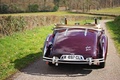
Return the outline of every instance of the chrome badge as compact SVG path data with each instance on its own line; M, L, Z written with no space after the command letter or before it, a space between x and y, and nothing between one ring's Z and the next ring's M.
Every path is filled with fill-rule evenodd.
M85 47L86 51L90 51L91 50L91 46L87 46Z

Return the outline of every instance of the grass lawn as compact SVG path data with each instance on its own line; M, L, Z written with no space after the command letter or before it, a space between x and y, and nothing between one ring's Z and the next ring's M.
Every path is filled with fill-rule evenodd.
M92 16L94 15L83 14L75 13L64 11L58 11L56 12L43 12L29 13L19 13L15 14L17 13L13 14L0 14L0 16L11 16L9 15L14 16L34 16L45 15L43 16L50 15L61 16L70 15L74 15L87 16Z
M5 78L7 76L8 76L13 73L29 64L40 57L41 54L42 56L42 51L43 43L47 35L52 32L51 27L52 29L52 26L48 26L46 27L40 28L36 28L32 30L28 30L21 33L22 32L14 33L14 34L10 36L6 36L6 37L0 39L0 79Z
M120 54L120 24L119 26L120 21L120 20L116 22L115 21L111 21L106 23L107 24L107 28L109 32L112 37L112 38L114 41L114 42L119 54Z
M19 32L15 33L14 34L10 36L6 36L2 38L0 38L0 80L4 79L14 73L30 64L30 63L35 61L36 59L40 59L39 58L42 54L42 50L44 42L44 41L46 37L49 33L53 33L52 32L53 25L49 26L43 27L38 27L31 30L27 30L23 32ZM76 21L79 22L82 24L86 22L84 21ZM87 22L91 22L91 20L87 20ZM69 24L75 23L73 22L69 22Z
M120 7L115 7L117 8L109 8L98 10L93 10L89 12L98 13L111 14L119 14L120 16Z

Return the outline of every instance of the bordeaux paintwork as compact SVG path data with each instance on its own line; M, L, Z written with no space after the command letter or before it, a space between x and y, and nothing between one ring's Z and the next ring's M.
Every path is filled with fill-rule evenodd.
M78 25L77 28L71 28L67 27L65 28L55 29L52 34L48 36L46 41L45 43L44 50L46 47L46 53L45 51L43 57L53 58L55 56L59 58L63 55L82 55L85 59L91 57L93 59L98 59L103 58L105 60L107 55L108 41L107 37L104 33L104 30L100 29L102 30L87 28L80 28Z

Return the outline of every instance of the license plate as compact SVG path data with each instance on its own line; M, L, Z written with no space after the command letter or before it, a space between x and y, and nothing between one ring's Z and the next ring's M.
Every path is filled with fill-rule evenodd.
M60 59L65 60L84 60L84 57L81 55L62 55Z

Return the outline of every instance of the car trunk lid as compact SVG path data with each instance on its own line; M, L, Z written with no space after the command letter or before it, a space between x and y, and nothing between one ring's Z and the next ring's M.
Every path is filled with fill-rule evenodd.
M97 37L96 32L93 32L92 30L92 32L88 30L68 30L67 32L65 31L57 33L55 37L53 47L52 54L55 55L61 54L62 55L83 55L85 58L90 57L94 57L94 59L97 55L96 56L97 41Z

